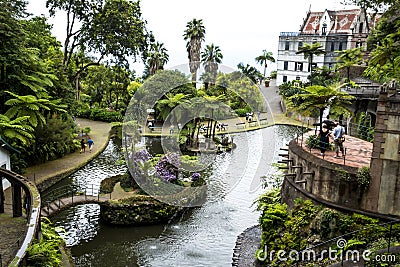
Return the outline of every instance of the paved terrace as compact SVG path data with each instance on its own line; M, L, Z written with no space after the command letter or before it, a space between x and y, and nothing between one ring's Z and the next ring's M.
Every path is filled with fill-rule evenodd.
M329 150L325 152L324 160L338 164L342 164L348 166L359 168L363 166L370 166L371 159L372 155L373 144L369 142L350 136L346 135L346 140L344 143L344 147L346 151L345 157L342 157L340 152L339 154L340 158L334 158L336 152ZM306 145L306 141L309 136L315 134L314 130L304 133L303 138L299 136L297 141L303 148L305 150L317 157L323 158L320 154L320 149L316 148L310 150ZM333 142L333 138L330 138L330 142Z

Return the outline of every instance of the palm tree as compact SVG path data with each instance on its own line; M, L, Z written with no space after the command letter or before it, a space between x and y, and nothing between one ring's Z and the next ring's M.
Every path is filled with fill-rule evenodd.
M147 67L149 71L149 75L154 75L157 70L162 70L164 65L168 62L169 58L169 56L167 53L168 50L165 48L163 43L162 43L157 42L152 44L150 50L148 54Z
M255 67L251 66L248 63L245 67L243 63L239 63L237 66L240 71L252 81L255 83L257 83L257 81L263 77L262 75Z
M207 75L205 82L206 91L208 87L208 84L215 85L217 75L218 67L218 63L219 65L222 61L223 56L219 47L220 46L216 46L213 44L209 45L207 45L205 49L201 54L201 62L202 62L205 69L205 71Z
M304 55L304 59L308 59L308 70L311 74L313 70L312 67L314 55L319 55L326 54L326 50L325 52L322 48L322 45L318 43L309 44L305 43L302 47L300 47L296 54L302 54Z
M186 29L183 36L185 41L187 41L186 48L187 48L189 63L190 71L192 74L192 84L196 84L197 77L196 73L200 65L200 56L201 44L205 38L205 28L203 25L202 19L198 20L194 19L186 24Z
M273 53L265 50L263 50L263 54L255 58L256 62L264 66L264 79L266 76L266 71L268 64L266 63L270 62L274 63L275 62L275 58L273 57Z
M331 111L337 113L344 113L346 112L351 113L349 108L351 101L354 97L345 92L341 92L340 89L345 85L336 83L331 85L326 86L316 85L309 86L303 89L303 91L288 98L290 100L288 105L291 110L297 111L307 116L314 114L316 110L319 112L320 125L320 129L322 132L322 122L323 112L326 108L330 107ZM296 105L292 104L296 102Z
M338 50L339 55L337 58L338 64L337 62L336 69L341 69L345 68L347 72L347 82L350 82L350 68L353 66L361 64L363 62L362 53L360 48L355 48L347 50L339 51Z

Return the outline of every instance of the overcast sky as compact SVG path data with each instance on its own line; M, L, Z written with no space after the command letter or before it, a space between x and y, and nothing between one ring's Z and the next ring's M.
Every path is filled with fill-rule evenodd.
M204 0L200 1L184 0L142 0L141 5L143 18L148 22L147 28L153 32L157 41L162 42L168 50L169 61L165 68L171 68L175 66L187 63L186 43L182 38L187 22L194 18L203 20L206 31L206 39L203 45L214 43L219 46L224 57L222 64L235 69L237 64L241 62L258 67L262 73L263 68L257 65L254 58L262 54L263 49L273 52L275 59L277 54L279 32L286 31L298 31L303 20L311 4L311 11L323 11L327 9L334 10L353 7L349 6L343 7L338 0L280 0L276 1L256 0L239 1L235 0ZM49 23L54 24L53 33L62 43L65 37L65 24L66 16L59 12L55 18L50 18ZM48 17L45 5L46 0L29 0L28 12L38 15L44 14ZM134 68L140 75L143 69L142 64L135 64ZM270 64L267 73L276 68L275 64Z

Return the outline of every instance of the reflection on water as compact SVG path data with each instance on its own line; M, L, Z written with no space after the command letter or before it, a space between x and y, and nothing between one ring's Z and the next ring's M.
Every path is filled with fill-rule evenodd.
M99 205L84 205L68 210L54 218L58 226L63 226L68 234L67 243L71 248L77 266L227 266L231 264L232 252L237 236L245 229L257 223L259 213L254 211L253 202L263 191L259 177L271 172L271 163L278 160L279 148L286 144L295 134L295 127L283 126L276 126L248 133L235 134L234 141L237 145L237 149L230 153L219 154L210 168L212 174L207 178L210 190L207 201L202 207L196 208L166 225L139 227L122 227L105 225L99 222Z

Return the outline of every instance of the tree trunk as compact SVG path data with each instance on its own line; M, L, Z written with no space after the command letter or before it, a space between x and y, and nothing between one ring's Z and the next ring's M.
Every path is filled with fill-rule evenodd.
M322 124L323 116L323 112L325 108L320 108L320 119L319 117L320 121L320 126L319 129L320 127L320 132L322 132Z
M212 136L213 140L214 139L216 130L217 120L215 120L214 123L213 131Z
M75 79L76 95L76 100L79 101L80 99L79 82L80 74L78 74Z
M210 124L211 120L209 118L207 124L206 138L209 138L211 134ZM211 124L212 126L212 123Z

